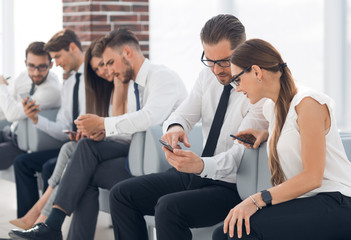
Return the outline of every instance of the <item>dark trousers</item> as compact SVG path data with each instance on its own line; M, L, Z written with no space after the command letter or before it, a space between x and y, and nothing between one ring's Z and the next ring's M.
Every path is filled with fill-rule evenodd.
M250 219L251 234L248 237L245 233L241 239L246 240L258 240L262 239L277 240L297 240L309 240L313 239L324 240L345 240L350 239L351 233L351 197L347 197L338 192L331 192L327 193L321 193L312 197L296 199L283 203L262 209L254 214ZM225 236L222 231L223 227L216 229L213 235L213 240L232 239L238 239L235 231L234 238L230 238Z
M137 240L148 239L147 229L143 215L154 215L158 240L184 240L192 238L191 232L189 228L195 228L211 226L221 221L223 221L230 209L241 201L236 188L235 184L228 183L201 178L190 174L181 173L172 168L166 172L142 176L129 179L119 183L112 188L110 195L110 203L111 215L114 229L115 239L124 240ZM202 182L201 186L197 185L199 188L188 188L192 175L197 178L197 183Z
M94 238L97 217L99 209L98 196L98 187L109 189L116 183L123 180L131 177L125 168L125 158L128 154L129 144L120 142L104 141L97 142L89 139L81 139L78 143L64 174L61 180L54 203L63 208L68 215L74 212L69 233L68 239L72 239L76 240L81 239L88 240Z
M25 152L19 149L14 143L11 137L11 133L9 129L7 130L1 130L0 133L0 170L3 170L9 168L13 163L15 157L21 154L25 153Z
M36 172L42 172L43 166L48 160L58 155L59 149L53 150L41 151L28 154L22 154L18 156L14 159L14 167L16 183L17 199L17 217L19 218L25 215L30 209L39 199L39 192L37 179ZM48 186L48 182L44 183L44 190Z

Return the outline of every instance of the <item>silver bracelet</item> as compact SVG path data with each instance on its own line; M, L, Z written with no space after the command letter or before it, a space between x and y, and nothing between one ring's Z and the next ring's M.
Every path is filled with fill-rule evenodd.
M257 208L257 210L261 210L263 208L261 207L260 207L251 195L249 196L250 198L256 206Z

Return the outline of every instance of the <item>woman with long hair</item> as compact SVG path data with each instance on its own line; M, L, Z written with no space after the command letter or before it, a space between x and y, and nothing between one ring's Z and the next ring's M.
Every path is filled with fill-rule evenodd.
M114 76L109 74L107 68L104 63L102 57L102 49L100 39L96 39L91 44L86 51L85 56L85 72L84 70L86 93L86 112L96 114L103 117L114 116L118 116L127 112L127 96L128 84L124 84ZM32 208L28 211L26 215L21 218L9 221L14 225L21 228L26 229L33 227L36 223L44 222L51 211L53 203L59 183L70 158L76 147L78 141L84 137L79 132L75 133L70 132L70 137L71 141L63 145L60 151L53 174L48 181L49 185L48 187L42 196ZM99 132L87 137L88 137L98 141L103 139L105 135L103 132ZM126 172L124 177L128 177Z
M268 189L250 196L232 209L225 219L223 228L219 228L214 232L213 239L252 239L286 240L293 239L305 240L349 239L351 235L351 164L347 158L338 130L334 114L335 108L333 100L322 93L295 85L290 70L276 49L269 43L259 39L253 39L245 42L236 49L231 59L233 77L232 81L236 86L236 91L244 93L253 104L263 98L267 98L263 110L265 116L269 122L269 130L260 130L250 129L237 133L238 137L251 134L256 138L253 148L257 148L261 142L268 140L267 148L268 152L272 187Z

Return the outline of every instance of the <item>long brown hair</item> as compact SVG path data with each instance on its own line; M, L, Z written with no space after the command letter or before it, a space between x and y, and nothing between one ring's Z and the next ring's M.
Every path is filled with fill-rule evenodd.
M260 39L252 39L246 41L236 49L230 61L235 65L243 69L253 65L257 65L261 68L273 72L281 71L280 82L280 90L278 98L275 104L275 123L269 146L269 163L271 174L271 182L273 186L284 182L286 179L281 167L277 151L277 145L289 108L290 103L297 92L297 90L290 71L282 59L278 51L269 43Z
M92 57L96 57L101 58L103 53L104 43L101 39L95 39L90 45L86 51L85 58L85 66L84 64L85 69L84 73L86 90L86 112L96 114L102 117L108 117L108 113L112 92L114 88L114 84L105 80L97 75L95 71L92 68L90 62Z

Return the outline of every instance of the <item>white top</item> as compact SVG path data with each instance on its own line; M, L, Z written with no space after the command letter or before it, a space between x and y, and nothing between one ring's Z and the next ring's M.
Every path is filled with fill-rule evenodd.
M0 84L0 114L10 122L18 121L26 118L23 108L22 101L23 100L20 96L20 94L29 93L32 85L32 81L28 74L28 71L23 71L17 78L12 81L11 79L8 86L4 84ZM31 98L36 101L36 104L40 104L40 109L51 108L55 108L60 106L60 93L61 87L57 77L53 72L49 71L49 73L45 81L39 85L35 85L35 91Z
M72 117L73 107L73 89L76 81L75 76L75 72L66 80L64 80L63 84L61 100L61 107L58 112L56 119L56 121L51 121L44 117L39 115L38 118L38 122L36 125L36 127L44 131L48 134L56 139L63 141L69 140L69 136L61 131L64 130L72 130L72 125L73 121ZM82 64L77 72L81 73L78 93L79 99L79 115L85 113L85 92L84 69L84 64Z
M245 95L240 92L235 92L235 88L232 88L226 113L215 152L213 157L203 157L204 168L200 176L218 180L234 183L236 182L236 174L241 161L244 150L244 146L233 141L229 134L235 134L239 131L249 128L264 129L268 128L268 123L262 113L262 106L265 101L261 101L254 105L251 104ZM180 123L188 134L196 123L202 120L203 145L205 146L210 129L224 86L220 84L215 76L208 67L201 71L189 96L171 116L165 122L163 126L163 131L166 132L169 125L176 123Z
M182 81L177 74L164 66L152 64L148 59L145 59L136 77L135 81L138 85L141 109L136 112L136 100L134 92L134 87L129 86L128 97L128 113L120 116L105 118L104 123L105 124L106 136L125 134L132 134L140 131L144 131L149 127L153 125L159 125L177 108L187 95L187 91ZM134 85L134 80L130 82Z
M326 135L326 153L325 168L321 187L307 193L301 197L313 196L321 192L327 192L338 191L347 196L351 196L351 164L346 155L337 127L337 122L334 115L335 102L328 96L310 89L299 87L298 92L294 97L291 103L277 146L277 150L282 169L287 179L291 178L303 171L303 168L301 154L301 138L297 121L298 116L296 112L295 108L305 97L311 97L323 105L326 104L330 113L331 125L329 131ZM274 109L274 104L272 100L267 100L264 106L264 114L269 122L269 133L271 133L273 129L275 120ZM267 153L269 150L269 144L267 144Z

